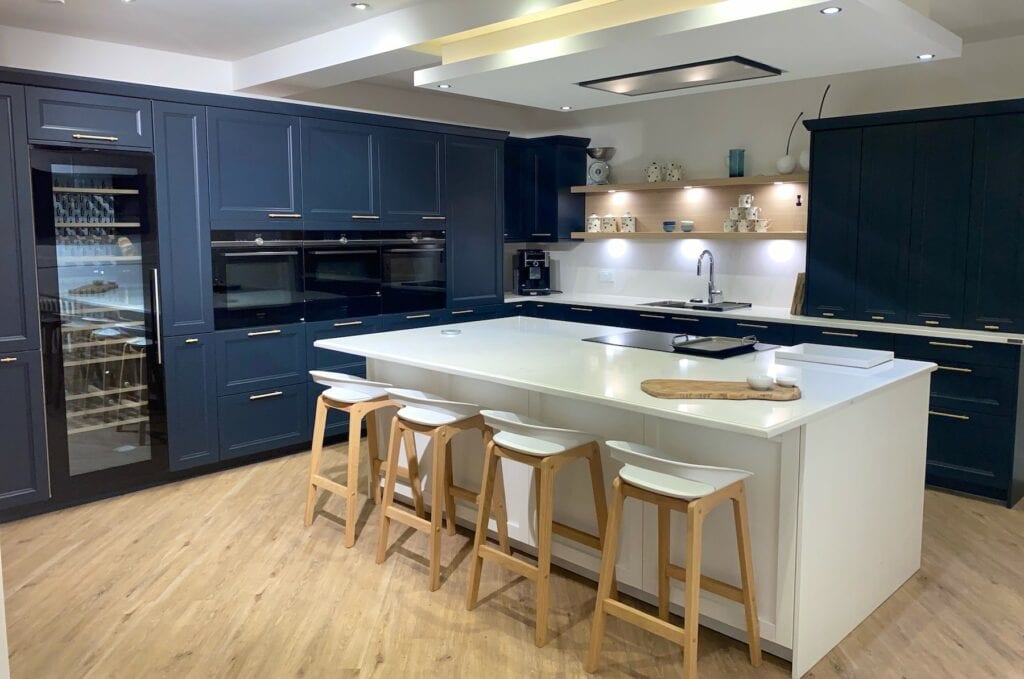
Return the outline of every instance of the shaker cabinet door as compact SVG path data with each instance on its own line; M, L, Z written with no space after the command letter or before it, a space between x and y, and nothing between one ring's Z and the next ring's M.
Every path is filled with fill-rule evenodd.
M35 141L78 146L152 148L152 134L151 101L144 99L106 95L85 92L31 87L27 89L28 106L27 115L30 138Z
M380 221L373 148L376 127L318 119L303 118L301 122L304 220L307 226L343 227L352 223L370 227Z
M165 341L164 347L169 459L170 469L174 471L213 463L219 461L215 353L212 333L200 335L175 337Z
M0 509L41 501L49 498L44 421L44 403L41 360L39 351L14 353L0 353L0 430L5 438L0 449Z
M392 129L385 129L377 137L377 158L379 165L380 207L382 221L417 228L443 228L446 217L444 135L430 132Z

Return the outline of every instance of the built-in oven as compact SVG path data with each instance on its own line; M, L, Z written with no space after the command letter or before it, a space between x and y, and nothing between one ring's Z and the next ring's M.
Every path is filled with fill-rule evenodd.
M284 231L261 231L215 230L212 234L213 287L214 319L216 330L298 322L303 319L303 301L302 244L301 233Z
M437 309L446 307L446 283L445 230L431 231L398 231L384 232L381 248L382 274L382 313L387 314Z
M304 236L305 317L307 321L315 321L378 315L382 308L381 247L381 232L353 231L335 231L313 232L307 231Z

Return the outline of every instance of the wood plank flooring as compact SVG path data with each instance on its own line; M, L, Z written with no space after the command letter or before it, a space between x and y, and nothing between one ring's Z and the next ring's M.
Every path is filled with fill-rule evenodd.
M343 548L342 501L321 496L321 512L308 530L301 525L309 454L287 457L0 526L13 679L60 677L488 677L582 677L596 586L556 569L552 575L551 641L543 650L533 647L533 584L500 569L485 566L479 607L471 613L464 609L469 533L444 538L442 590L427 592L426 536L395 530L400 540L383 566L374 563L378 515L364 509L358 542L352 550ZM931 491L927 492L923 569L807 675L817 678L1024 677L1024 507L1012 509ZM675 646L610 618L599 677L681 677L681 661ZM745 646L703 627L700 632L699 670L701 678L789 677L789 664L769 655L759 670L748 665ZM337 448L328 450L326 460L340 459Z

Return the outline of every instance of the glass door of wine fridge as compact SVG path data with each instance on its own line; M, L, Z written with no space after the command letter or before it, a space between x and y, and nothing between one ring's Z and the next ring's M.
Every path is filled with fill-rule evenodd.
M51 483L55 500L103 495L154 478L167 469L167 457L158 320L154 312L159 285L152 183L152 159L149 154L38 148L32 150L33 197L35 214Z

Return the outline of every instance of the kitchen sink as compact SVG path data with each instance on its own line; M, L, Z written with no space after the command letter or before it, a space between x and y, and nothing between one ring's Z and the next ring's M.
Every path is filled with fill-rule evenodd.
M751 303L726 301L715 303L707 303L700 301L690 301L665 300L641 304L640 306L651 306L681 309L712 311L725 311L752 307Z

